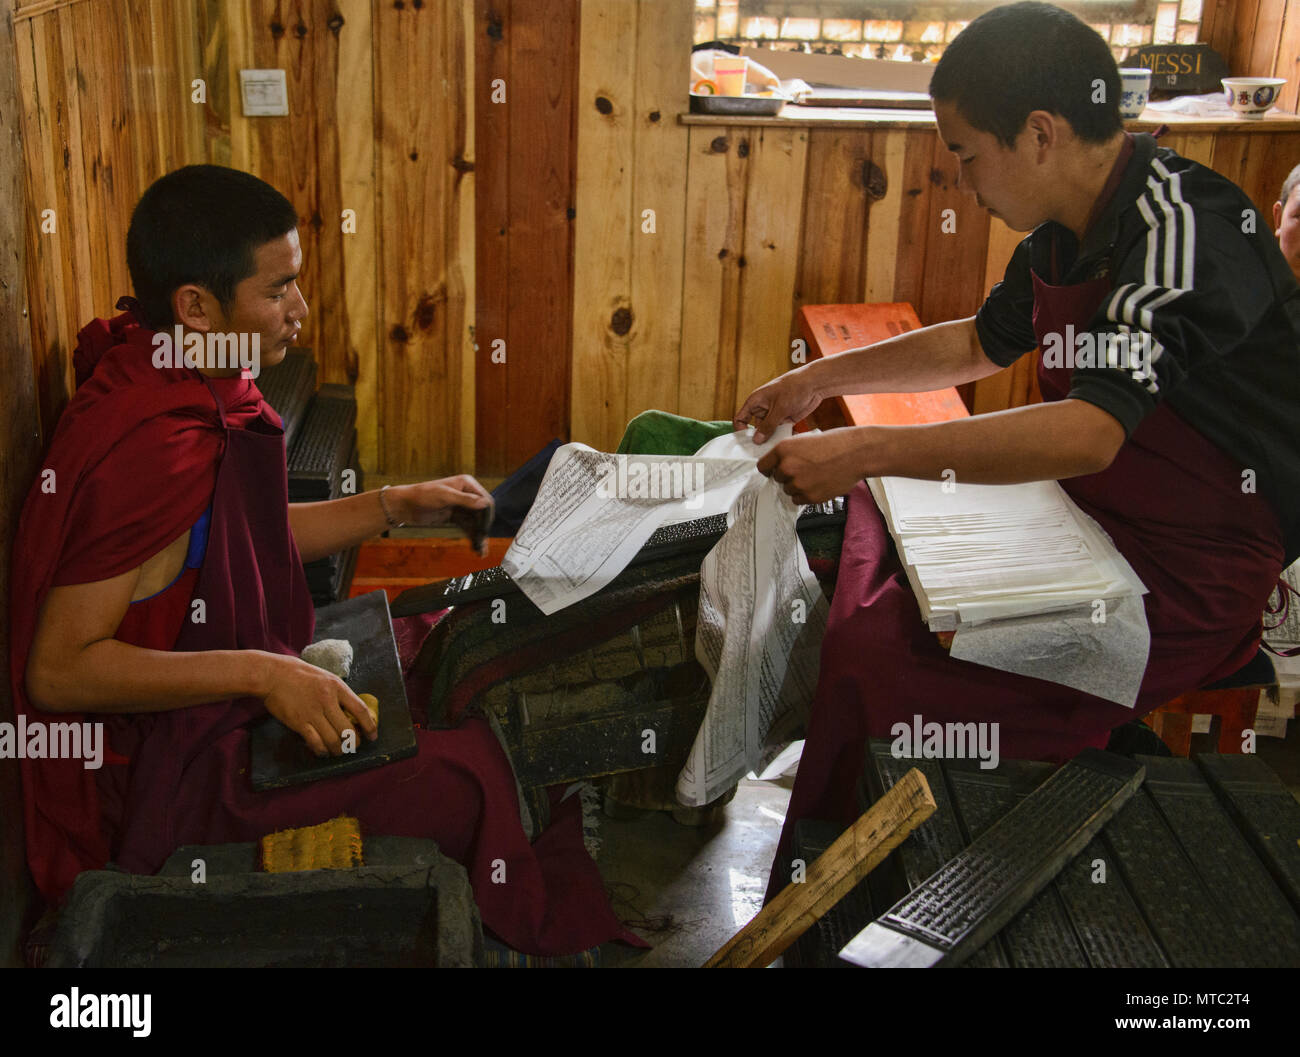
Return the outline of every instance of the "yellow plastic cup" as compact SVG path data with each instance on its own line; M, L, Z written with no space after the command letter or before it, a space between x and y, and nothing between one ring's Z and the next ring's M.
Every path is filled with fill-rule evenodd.
M744 56L730 56L725 58L718 56L714 62L714 77L721 95L739 96L744 95L747 74L748 58Z

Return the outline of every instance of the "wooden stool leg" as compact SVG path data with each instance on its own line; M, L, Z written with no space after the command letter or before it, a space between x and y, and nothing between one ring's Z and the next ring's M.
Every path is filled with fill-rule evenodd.
M1193 717L1188 714L1168 712L1155 712L1147 717L1147 721L1175 756L1186 757L1190 755L1190 742Z
M1241 690L1219 691L1217 695L1222 698L1219 714L1221 718L1220 733L1217 746L1220 753L1227 754L1241 754L1244 731L1255 724L1260 690L1256 688L1246 688Z

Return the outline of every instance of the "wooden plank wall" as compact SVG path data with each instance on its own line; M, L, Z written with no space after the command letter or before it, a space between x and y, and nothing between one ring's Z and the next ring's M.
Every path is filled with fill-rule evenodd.
M368 471L409 478L466 470L495 477L516 466L554 436L612 447L630 417L651 406L706 418L727 418L752 387L789 367L794 313L802 303L909 300L925 323L969 314L1001 273L1015 240L999 223L986 221L954 187L954 163L929 130L682 126L693 19L691 0L555 0L544 8L520 0L451 0L439 4L372 0L53 0L37 0L15 23L27 180L34 207L25 216L34 364L43 429L68 397L75 329L128 289L120 243L130 208L151 179L184 163L207 161L244 167L284 190L300 212L309 334L325 379L357 385L362 462ZM1168 140L1245 185L1265 212L1299 150L1295 136L1235 132ZM1295 64L1300 0L1250 0L1234 7L1207 0L1205 31L1231 57L1267 51L1276 70ZM280 66L288 71L292 117L245 119L237 112L238 68ZM965 394L976 411L1029 399L1033 380L1015 367ZM207 102L191 102L195 77L206 82ZM342 232L343 210L355 213L356 233ZM505 341L506 364L491 361L495 341ZM55 230L40 227L43 208L54 209Z
M477 161L476 180L478 298L476 332L476 466L480 475L501 476L519 465L551 439L568 437L573 278L573 197L575 154L575 94L578 59L578 0L551 0L543 6L527 0L476 0L474 15Z
M789 368L794 314L802 304L856 301L909 301L925 324L971 315L1001 275L1020 236L983 214L955 185L956 163L929 129L821 129L692 125L683 143L660 134L652 154L639 97L648 90L641 51L650 46L631 0L584 0L578 99L578 173L575 260L572 436L600 448L616 444L629 417L652 406L699 418L728 418L753 387ZM1238 181L1268 217L1282 179L1300 156L1300 134L1228 133L1168 136L1162 142ZM1247 0L1239 9L1206 0L1206 28L1272 54L1270 71L1296 61L1300 0ZM962 392L974 412L991 411L1037 399L1036 382L1022 362ZM671 224L659 223L654 237L642 231L641 166L648 153L656 170L657 204L671 197ZM683 256L680 292L674 299L665 281L649 284L638 253L653 237L660 262ZM688 98L679 69L651 82L683 112ZM673 18L684 22L686 3L660 4L662 33ZM678 273L672 265L656 273L661 280ZM667 382L676 367L676 398ZM1242 50L1233 42L1224 55Z
M956 162L930 129L820 129L691 125L687 138L681 296L666 290L638 294L632 249L639 245L639 216L626 186L626 169L610 160L618 135L633 141L632 129L591 118L591 140L580 139L580 158L594 152L604 161L579 172L579 208L602 200L619 204L578 229L574 306L575 332L586 337L574 351L574 436L600 448L616 445L628 417L651 406L699 418L729 418L752 388L789 368L794 315L803 304L891 301L910 301L925 325L971 315L1001 276L1020 237L984 212L956 186ZM1160 142L1221 172L1245 188L1267 218L1280 181L1300 154L1300 133L1234 133L1169 135ZM1029 364L1021 362L962 393L975 412L1003 409L1038 398ZM668 376L677 363L677 394L638 378L633 365L653 362ZM680 346L673 343L671 321L641 331L637 322L648 312L680 312ZM623 307L632 315L631 330L619 335L614 314ZM659 227L660 248L673 230Z
M73 387L71 356L77 330L95 316L110 316L117 296L129 292L123 239L131 208L149 182L171 168L204 160L202 110L188 102L190 78L200 76L196 8L155 0L134 0L129 6L101 0L55 6L29 18L17 11L14 27L28 194L31 206L26 216L32 343L42 431L48 433ZM122 69L139 68L141 77L123 78Z
M0 211L0 329L0 370L6 382L0 389L0 600L0 700L0 722L13 724L15 716L10 692L9 649L9 596L10 553L21 508L39 462L39 428L36 404L31 398L35 390L30 330L22 323L27 310L25 223L28 212L25 193L18 83L14 65L7 60L14 47L11 18L13 0L0 0L0 68L0 200L9 205ZM22 934L30 926L35 894L26 865L18 760L0 759L0 840L0 967L22 965L19 947Z
M1294 113L1300 100L1300 0L1204 0L1200 37L1223 56L1231 73L1237 76L1270 76L1287 78L1278 106Z
M31 327L42 427L48 432L71 390L71 355L77 328L95 316L110 316L117 296L129 290L123 243L130 210L149 182L180 165L207 162L243 168L279 188L297 208L305 259L301 285L311 308L302 341L314 348L323 381L353 382L358 389L360 446L365 469L395 476L433 475L470 469L474 460L474 124L472 0L382 3L377 0L77 0L37 0L18 10L15 26L27 179L34 207L27 218L28 274L34 308ZM239 68L285 68L291 116L245 119L239 108ZM55 209L56 230L41 231L40 209ZM344 232L344 209L355 214L355 233ZM207 99L195 97L194 79L203 79Z
M573 342L571 364L571 436L588 444L613 450L629 418L645 408L673 409L677 405L681 357L696 355L682 344L683 250L687 208L687 131L675 121L686 103L693 24L691 0L582 0L576 100L577 138L574 244Z

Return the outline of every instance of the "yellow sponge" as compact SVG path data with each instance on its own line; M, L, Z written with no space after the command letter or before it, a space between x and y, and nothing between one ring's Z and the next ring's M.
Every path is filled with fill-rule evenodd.
M340 816L327 822L314 826L278 831L263 837L261 841L262 866L265 872L289 872L319 869L349 869L362 865L362 844L358 819L347 816Z

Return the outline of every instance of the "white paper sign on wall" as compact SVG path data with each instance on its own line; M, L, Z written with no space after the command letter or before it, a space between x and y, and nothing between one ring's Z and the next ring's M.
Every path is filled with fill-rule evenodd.
M242 109L244 116L288 116L286 73L284 69L240 69Z

